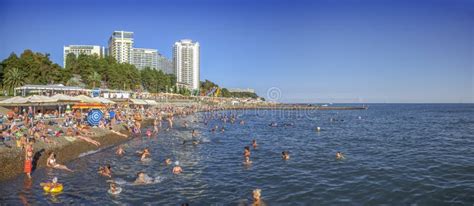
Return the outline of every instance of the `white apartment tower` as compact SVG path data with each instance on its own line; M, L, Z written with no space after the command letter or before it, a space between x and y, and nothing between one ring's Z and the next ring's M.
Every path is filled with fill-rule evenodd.
M108 45L109 51L108 49L108 54L113 57L120 63L131 63L132 61L132 50L134 41L133 38L133 32L121 31L114 31L112 35L109 40Z
M198 42L193 42L189 39L184 39L179 41L174 44L173 58L173 62L177 83L179 85L185 85L188 89L195 90L199 90L200 82L200 46Z
M77 57L81 54L89 55L93 55L95 54L99 56L100 57L104 57L105 55L105 51L103 47L95 45L69 45L63 47L63 66L65 69L66 65L66 59L68 54L71 53L72 53Z
M147 67L151 68L152 69L157 69L158 67L158 51L155 49L137 48L133 48L132 51L132 55L131 64L135 65L137 69L143 69Z

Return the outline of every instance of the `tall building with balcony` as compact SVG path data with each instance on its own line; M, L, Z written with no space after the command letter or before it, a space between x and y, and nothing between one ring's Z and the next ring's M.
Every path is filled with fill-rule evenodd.
M179 41L174 44L173 55L173 62L175 74L176 75L177 85L186 87L191 90L199 90L200 80L200 46L198 42L193 42L189 39L184 39Z
M100 57L104 57L105 55L105 48L100 46L94 45L69 45L63 47L63 65L64 69L66 67L66 63L67 55L71 53L75 55L77 57L81 54L89 55L93 55L95 54L99 56Z
M156 49L138 48L133 48L132 51L132 55L131 64L135 65L136 68L140 70L145 68L148 67L152 69L158 69L158 52Z
M108 42L108 54L113 57L120 63L131 63L132 61L132 52L134 40L133 37L133 32L123 31L114 31Z

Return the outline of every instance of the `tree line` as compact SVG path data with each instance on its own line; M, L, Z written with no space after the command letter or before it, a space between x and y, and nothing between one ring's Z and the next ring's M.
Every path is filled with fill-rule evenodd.
M0 82L3 90L12 95L14 88L22 86L26 84L38 84L42 85L51 84L63 84L67 86L81 86L87 88L104 88L122 90L147 91L152 93L161 92L172 92L182 94L187 96L192 95L199 95L187 89L180 88L176 88L176 77L172 74L166 74L159 70L148 68L138 70L134 65L126 63L118 63L113 57L107 56L102 58L95 54L91 55L81 54L77 56L71 53L66 56L66 67L64 68L50 60L50 55L47 53L34 52L28 49L19 55L12 53L7 58L0 62ZM206 80L200 83L201 95L205 95L214 88L216 88L213 94L220 97L236 97L259 98L255 93L245 92L230 92L225 88L221 88L213 82Z
M0 63L0 79L2 88L10 94L12 94L14 88L27 84L63 84L67 86L83 86L86 88L105 88L123 90L137 90L153 92L178 91L175 87L176 83L176 79L174 75L164 73L160 70L146 68L140 71L133 65L125 63L123 64L119 63L112 57L108 57L102 58L97 55L88 55L82 54L76 57L74 54L68 54L66 58L66 67L64 68L50 60L50 55L32 51L27 49L19 56L13 53Z

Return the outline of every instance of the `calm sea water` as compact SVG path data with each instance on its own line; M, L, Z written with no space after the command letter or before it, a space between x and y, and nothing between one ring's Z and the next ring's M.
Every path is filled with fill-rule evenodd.
M399 205L454 205L474 205L474 104L373 104L368 110L348 111L228 111L220 113L237 114L238 118L246 121L245 125L227 123L225 132L210 133L210 128L215 125L223 126L222 122L213 119L207 126L202 123L205 112L185 118L189 121L195 120L199 123L190 123L189 128L182 128L178 119L177 128L168 132L164 131L152 139L136 138L125 144L128 155L121 157L114 156L115 146L77 159L67 164L76 173L69 173L56 170L40 169L34 173L32 183L25 181L23 176L0 184L0 202L13 205L28 203L33 205L58 203L63 204L75 204L178 205L185 202L195 205L237 205L250 203L252 189L261 187L263 201L269 205L376 205L380 204ZM98 166L111 163L114 173L114 180L120 183L123 190L118 196L108 195L106 179L96 173ZM52 178L56 175L65 186L64 192L54 196L43 193L39 183ZM260 147L252 152L253 165L244 167L242 155L244 146L248 146L255 137ZM138 186L132 184L138 171L143 171L158 180L153 184ZM168 157L179 161L185 173L178 175L171 175L171 166L165 166L162 161ZM150 147L153 158L152 162L142 163L134 153L146 146ZM182 145L182 139L191 139L191 129L200 130L201 145ZM292 159L286 161L281 160L280 155L283 150L289 150ZM346 159L341 161L334 160L336 151L344 152ZM277 122L279 127L268 127L269 122ZM321 127L321 132L314 132L317 126ZM331 123L330 118L337 119Z

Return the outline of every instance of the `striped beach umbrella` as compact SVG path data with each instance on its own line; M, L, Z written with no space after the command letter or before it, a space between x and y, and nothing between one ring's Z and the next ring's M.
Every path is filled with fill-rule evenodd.
M103 113L98 109L93 109L88 113L87 117L87 121L91 126L95 126L99 125L99 123L103 116Z

